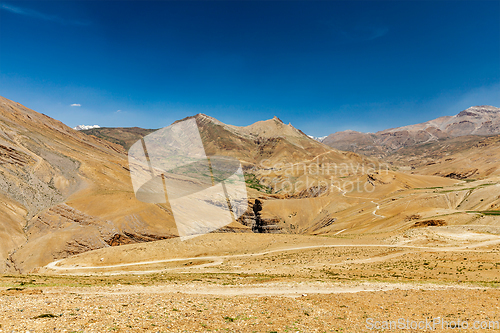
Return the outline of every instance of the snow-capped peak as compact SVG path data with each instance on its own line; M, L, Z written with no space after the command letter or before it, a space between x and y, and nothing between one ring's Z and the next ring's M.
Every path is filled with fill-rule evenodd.
M328 136L317 137L309 135L307 136L310 137L310 138L315 140L319 142L321 142Z
M79 125L73 128L74 129L79 131L81 130L85 130L97 128L101 128L100 127L99 125Z

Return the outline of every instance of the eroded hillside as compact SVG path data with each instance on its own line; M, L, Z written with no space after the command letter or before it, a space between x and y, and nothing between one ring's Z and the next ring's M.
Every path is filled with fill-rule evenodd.
M205 115L200 114L195 116L206 154L231 156L239 160L244 168L249 200L247 212L236 222L221 228L217 232L301 234L337 236L385 233L400 235L414 228L433 226L474 225L498 226L498 216L488 213L500 209L498 190L498 141L495 137L478 142L471 139L464 145L473 144L468 151L456 143L454 153L432 164L417 165L407 170L374 158L331 148L310 138L290 124L286 125L278 118L258 122L246 127L231 126ZM144 203L136 199L131 183L127 156L124 147L70 128L59 122L6 99L1 99L0 128L0 176L1 270L12 272L32 272L52 262L93 250L105 251L119 245L147 242L177 237L177 230L169 204ZM477 169L472 175L479 177L466 182L451 174L460 168L466 172L475 165ZM134 140L149 132L134 131ZM115 135L113 129L108 129L108 135Z
M4 98L0 98L0 194L3 198L0 213L3 217L1 223L3 231L0 235L0 270L25 272L54 260L93 249L145 239L150 240L171 237L174 232L172 220L163 207L144 204L133 199L128 172L128 163L122 147L101 139L91 137L70 128L58 121Z

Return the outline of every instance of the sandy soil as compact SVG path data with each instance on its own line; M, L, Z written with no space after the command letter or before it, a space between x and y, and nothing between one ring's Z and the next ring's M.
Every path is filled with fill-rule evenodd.
M350 235L327 237L290 235L212 234L180 243L174 240L132 245L95 251L52 263L43 270L44 275L6 276L0 277L0 332L110 332L368 332L372 324L400 320L436 322L437 330L454 332L458 330L437 325L439 320L495 325L499 324L500 274L500 236L487 232L491 226L463 227L446 226L411 229L401 235L381 234L361 237ZM394 332L415 332L419 330L400 329Z
M116 285L108 287L50 287L1 292L0 321L2 331L59 332L218 332L366 332L369 318L375 321L396 320L402 318L415 321L438 318L466 321L498 320L498 301L500 290L474 286L373 283L262 283L257 285L235 286L211 285L203 281L176 284L172 283L153 286L132 286Z

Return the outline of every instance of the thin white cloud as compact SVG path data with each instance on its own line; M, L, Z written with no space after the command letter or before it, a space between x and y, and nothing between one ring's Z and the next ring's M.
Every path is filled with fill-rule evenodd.
M81 105L82 104L74 103L76 104L72 104L69 106L76 107L80 107Z
M116 113L118 113L122 111L123 110L117 110Z
M25 16L53 22L66 25L66 24L77 25L87 25L91 23L87 21L69 20L57 16L49 15L30 9L13 6L5 3L0 3L0 10L4 10L12 13Z

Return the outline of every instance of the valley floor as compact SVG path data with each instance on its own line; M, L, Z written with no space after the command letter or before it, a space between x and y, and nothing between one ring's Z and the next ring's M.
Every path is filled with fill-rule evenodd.
M474 324L484 333L486 325L499 330L500 238L496 233L478 231L469 227L429 227L412 229L402 235L378 234L361 236L347 235L333 237L256 234L208 234L182 243L172 240L110 248L82 254L50 264L36 275L0 276L0 332L11 332L268 332L368 332L376 323L379 328L387 321L405 320L406 325L393 331L417 332L410 326L426 320L438 331L458 332L456 328L446 328L446 322L467 322L471 331Z
M353 282L343 283L311 282L263 283L241 286L203 280L179 283L167 283L151 286L117 284L106 287L55 287L29 288L18 291L3 291L1 296L0 315L3 332L208 332L367 332L376 321L396 321L401 318L412 321L428 320L467 321L469 325L487 323L494 325L498 319L498 302L500 291L494 288L475 286L418 284L366 283ZM455 329L442 330L442 325L436 324L436 331L458 331ZM418 331L402 329L394 331Z

